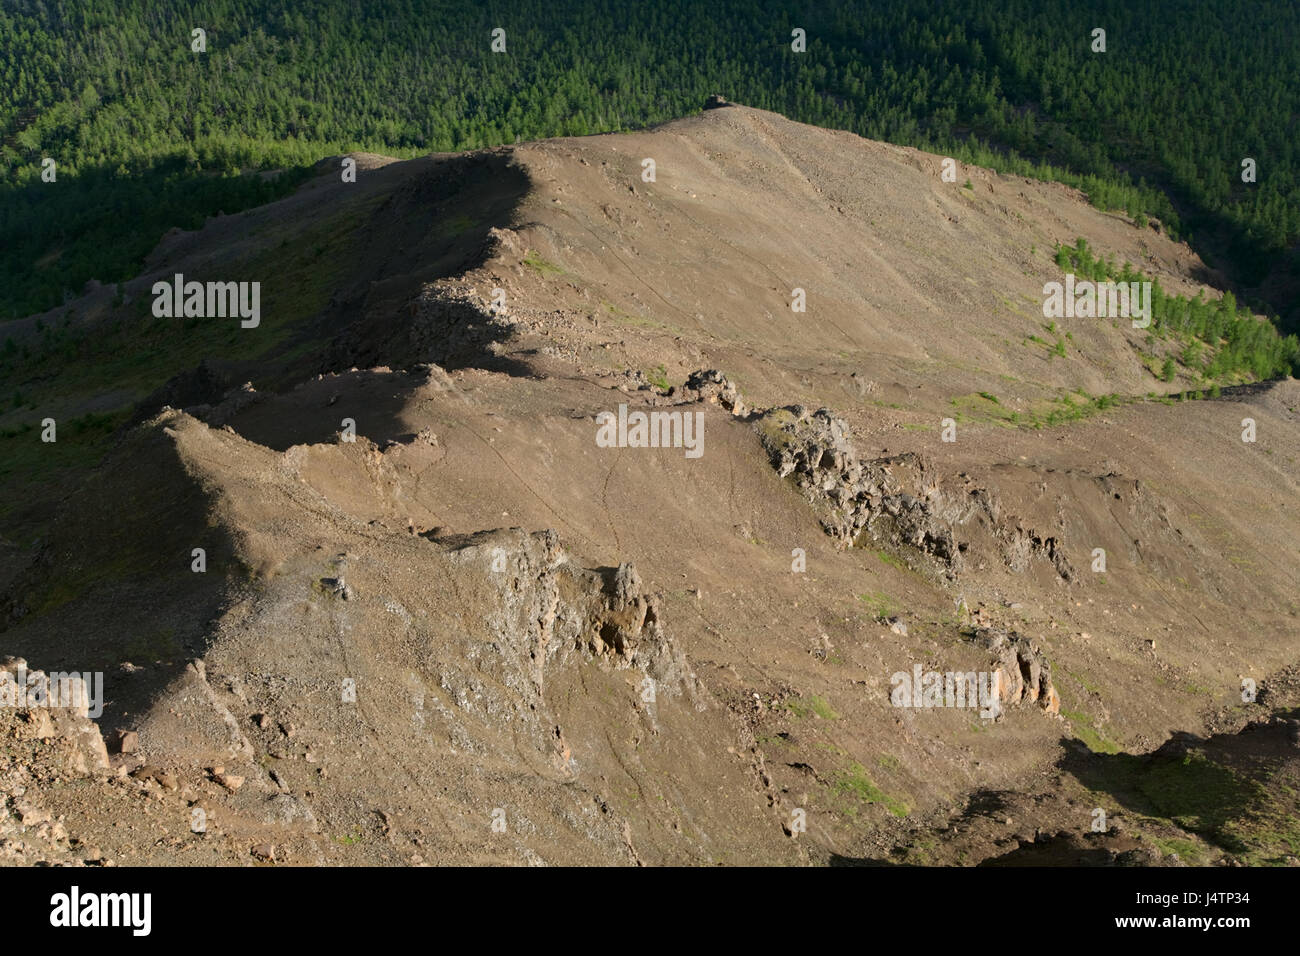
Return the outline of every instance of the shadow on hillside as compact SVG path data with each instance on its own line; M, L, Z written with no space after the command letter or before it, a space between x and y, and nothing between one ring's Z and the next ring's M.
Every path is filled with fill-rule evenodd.
M888 860L875 859L862 857L850 857L835 853L831 853L827 860L827 866L832 867L860 867L883 868L907 868L907 865Z
M387 372L361 370L312 381L283 395L270 395L226 414L220 407L204 417L211 427L228 425L244 438L282 453L293 445L329 443L337 442L346 418L352 421L357 439L368 439L381 447L390 442L409 443L414 437L402 415L409 394L427 381L427 373Z
M426 287L438 280L458 276L483 264L493 252L492 229L508 227L532 183L506 149L426 160L423 168L391 193L356 232L356 255L364 259L324 312L319 331L334 333L317 371L324 372L380 366L406 368L429 362L450 370L469 367L526 375L525 366L499 357L493 347L508 338L507 327L493 323L485 311L464 300L427 291Z
M1088 846L1073 834L1057 834L1022 845L999 856L989 858L978 864L981 868L1016 867L1091 867L1112 866L1116 864L1116 852L1105 846Z
M1058 765L1094 792L1105 794L1121 807L1134 813L1166 819L1231 853L1264 852L1272 839L1270 818L1291 818L1296 812L1295 792L1274 784L1300 769L1300 724L1292 710L1289 721L1284 714L1272 720L1255 720L1234 733L1216 734L1206 738L1179 731L1149 755L1095 753L1072 740L1061 741L1067 750Z
M134 430L91 474L50 529L43 545L0 597L0 641L5 653L24 657L32 668L50 671L103 672L104 708L100 723L104 730L131 724L191 660L205 654L215 636L215 622L251 577L225 527L210 519L212 500L181 462L170 439L161 428ZM194 571L195 548L204 549L205 571Z
M21 341L33 331L37 317L47 325L86 287L128 280L147 268L145 259L171 229L198 229L208 218L254 208L283 197L310 177L310 169L297 168L270 175L255 173L234 176L189 165L181 155L154 161L140 176L122 175L120 164L81 164L74 175L58 167L56 181L4 186L1 194L7 213L0 226L0 331Z
M1192 234L1189 244L1201 259L1211 265L1194 269L1190 278L1211 287L1232 291L1243 304L1270 309L1277 317L1276 326L1285 334L1300 333L1300 305L1295 294L1300 288L1300 246L1282 250L1271 246L1222 213L1207 209L1189 199L1185 192L1173 187L1166 177L1157 174L1154 179L1161 183L1183 222L1183 232Z
M214 406L247 381L261 394L286 391L318 375L381 367L400 370L431 362L449 370L470 367L516 375L528 375L527 365L498 354L510 331L471 301L429 291L432 284L480 266L493 251L492 229L508 226L531 183L506 150L496 150L449 157L427 157L359 173L359 183L373 176L368 200L332 199L339 185L320 181L278 205L273 225L253 220L238 233L220 234L225 224L215 225L211 236L187 237L188 246L166 254L170 257L218 256L253 233L261 236L259 250L239 249L246 262L288 260L295 271L278 279L294 288L305 283L324 306L279 330L278 344L253 359L216 351L197 366L179 371L136 406L131 421L142 421L163 407ZM339 416L288 418L245 436L281 450L295 444L326 440L339 428ZM379 442L403 432L395 416L403 405L398 396L386 395L372 407L352 408L359 427L364 414L366 435ZM346 236L330 238L344 253L326 257L293 250L309 234L318 236L322 221L348 223Z

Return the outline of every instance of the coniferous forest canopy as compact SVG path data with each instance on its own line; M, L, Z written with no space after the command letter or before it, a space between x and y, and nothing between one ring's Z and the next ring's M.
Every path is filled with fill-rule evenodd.
M5 0L0 21L0 320L51 308L78 293L87 279L115 282L130 277L165 230L268 201L296 186L320 157L354 149L406 156L557 136L624 130L696 112L710 92L806 122L927 149L979 164L1077 185L1099 206L1157 218L1226 275L1245 302L1275 315L1285 330L1300 328L1300 312L1291 296L1300 280L1300 129L1300 7L1289 0L1174 0L1144 4L1106 1L1089 10L1066 0L884 0L791 5L770 0L615 2L608 0L513 0L509 3L210 0L190 5L158 0ZM59 189L41 182L43 158L57 160ZM490 53L490 30L507 29L508 53ZM1257 183L1243 183L1240 164L1248 156L1258 163ZM1091 52L1091 30L1106 28L1107 53ZM807 53L790 50L792 28L807 30ZM192 28L206 30L207 53L191 52Z

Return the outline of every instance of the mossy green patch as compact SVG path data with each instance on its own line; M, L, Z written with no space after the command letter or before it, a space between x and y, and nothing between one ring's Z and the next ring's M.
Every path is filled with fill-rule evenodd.
M899 570L906 571L911 570L908 566L902 559L883 550L876 549L876 556L884 563Z
M837 720L839 716L825 699L817 695L812 695L806 698L802 697L788 700L785 705L797 718L804 718L813 715L825 720Z
M899 607L890 597L882 592L867 592L858 596L860 600L864 602L870 610L874 619L878 621L888 620L899 612Z
M523 259L523 263L533 269L544 277L564 274L565 270L561 267L545 259L537 252L529 250Z
M1067 719L1071 724L1076 737L1084 743L1093 753L1108 754L1117 754L1121 752L1121 748L1115 743L1107 738L1093 726L1092 719L1085 714L1078 712L1062 710L1060 715Z
M838 773L832 789L835 794L849 797L858 803L883 805L895 817L906 817L910 810L906 803L887 794L872 781L865 768L859 763L853 762L844 770ZM856 807L851 807L847 810L851 816L856 815Z
M1172 757L1160 760L1143 774L1136 787L1145 796L1156 811L1181 827L1194 832L1214 832L1222 830L1228 821L1257 795L1258 787L1232 770L1214 762L1199 753L1189 752L1180 758Z

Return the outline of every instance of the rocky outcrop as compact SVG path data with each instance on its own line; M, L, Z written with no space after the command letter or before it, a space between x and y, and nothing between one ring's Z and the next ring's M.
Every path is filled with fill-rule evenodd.
M870 459L860 459L851 441L847 423L824 408L811 412L802 405L770 409L757 416L757 429L778 475L791 478L818 511L824 531L845 546L853 546L865 532L877 544L913 549L933 558L950 579L964 571L968 543L956 539L956 529L977 518L988 521L1003 562L1014 572L1024 573L1035 560L1047 561L1065 583L1077 576L1058 538L1024 527L1017 517L1004 514L996 492L977 485L964 473L944 482L933 474L925 458L913 453Z
M693 371L682 386L672 389L670 396L676 404L706 402L718 405L738 417L746 417L747 409L735 384L729 381L726 376L716 369Z
M847 424L824 408L810 413L803 405L771 409L760 417L757 428L773 465L781 477L790 477L808 500L820 509L822 526L828 534L846 546L852 546L865 531L875 541L914 548L936 559L952 575L962 570L962 547L955 539L950 525L935 515L934 503L938 493L919 455L911 454L868 460L861 459L852 445Z
M107 750L98 726L89 716L91 697L81 676L51 675L39 670L28 670L26 660L10 657L0 664L0 710L8 736L23 740L38 741L43 750L42 761L52 772L77 776L108 769ZM37 688L45 689L41 697L35 693Z
M748 416L750 410L741 397L737 386L720 371L715 369L700 369L689 374L685 383L665 389L651 382L643 372L637 369L627 369L622 374L623 379L616 387L625 392L651 393L636 396L650 406L663 407L702 403L715 404L741 418Z
M34 696L36 687L51 688L51 676L39 670L28 670L26 660L10 657L0 664L0 802L0 862L26 865L82 863L74 852L61 818L50 810L41 795L52 788L102 773L106 779L109 766L107 751L97 724L87 715L90 698L80 678L55 679L55 698Z
M495 586L499 605L487 618L500 657L493 665L502 669L501 677L531 705L543 706L547 673L588 660L613 668L639 670L656 683L656 693L697 697L698 686L680 651L669 641L663 627L661 601L646 590L633 564L625 562L614 568L588 569L570 561L553 529L528 534L518 528L477 533L454 543L449 556L455 564L478 566Z
M1032 530L1017 526L999 530L999 538L1002 546L1004 559L1011 570L1020 573L1027 570L1033 559L1044 559L1051 563L1060 577L1067 582L1073 580L1075 572L1055 536L1043 536Z
M974 631L973 641L994 656L1000 691L999 697L1004 707L1033 703L1052 715L1059 714L1061 700L1051 680L1051 670L1040 648L1029 638L1014 632L1007 632L996 628L982 627Z

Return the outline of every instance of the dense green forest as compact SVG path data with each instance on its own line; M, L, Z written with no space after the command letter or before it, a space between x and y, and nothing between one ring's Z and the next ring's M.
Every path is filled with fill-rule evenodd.
M1221 380L1259 380L1289 374L1300 362L1300 340L1294 334L1282 336L1275 327L1256 318L1249 310L1240 307L1231 291L1216 301L1207 301L1201 291L1195 298L1167 294L1157 280L1146 277L1127 262L1119 268L1113 258L1105 259L1093 253L1084 237L1078 237L1075 246L1058 246L1054 260L1063 271L1098 282L1114 281L1120 283L1151 281L1151 324L1146 343L1151 346L1156 339L1174 339L1182 345L1181 364L1209 384ZM1164 381L1172 381L1176 368L1172 358L1165 358L1159 374Z
M1157 218L1231 278L1246 300L1279 314L1283 326L1300 328L1300 311L1288 295L1300 279L1300 182L1295 171L1300 151L1300 6L1286 0L1168 0L1140 5L1106 1L1089 10L1067 0L884 0L792 4L763 0L622 0L514 0L508 3L206 0L5 0L0 24L0 319L57 306L92 277L108 283L128 277L165 230L266 201L297 184L311 162L351 148L406 155L643 126L696 111L710 92L812 123L941 152L988 166L1076 184L1099 206ZM1243 183L1240 164L1247 156L1258 162L1258 182ZM490 31L506 29L506 53L492 53ZM57 185L40 179L45 157L57 161ZM791 50L791 30L807 31L807 52ZM206 53L191 50L191 30L206 30ZM1092 52L1094 27L1106 29L1106 53Z

